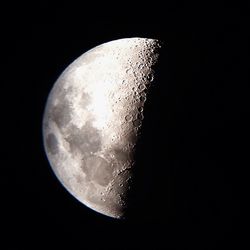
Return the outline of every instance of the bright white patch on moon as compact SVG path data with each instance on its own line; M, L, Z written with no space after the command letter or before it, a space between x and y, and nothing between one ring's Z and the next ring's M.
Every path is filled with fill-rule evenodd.
M143 109L150 86L154 79L154 66L158 60L160 44L158 40L141 38L129 38L108 42L94 48L85 53L76 60L66 69L55 83L47 101L43 122L43 131L45 150L53 170L58 178L67 190L82 203L96 211L115 218L123 217L126 206L126 196L131 178L131 169L134 164L133 154L143 120Z

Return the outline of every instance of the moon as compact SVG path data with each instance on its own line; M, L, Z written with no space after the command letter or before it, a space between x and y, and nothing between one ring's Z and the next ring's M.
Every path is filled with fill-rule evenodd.
M144 116L144 105L147 100L149 90L154 83L155 74L154 67L158 61L161 42L155 39L141 38L125 38L108 42L98 46L86 52L69 65L56 81L48 97L43 118L43 138L46 155L56 176L69 193L86 206L102 214L115 218L123 218L127 205L126 200L128 191L131 187L132 171L135 164L134 155Z

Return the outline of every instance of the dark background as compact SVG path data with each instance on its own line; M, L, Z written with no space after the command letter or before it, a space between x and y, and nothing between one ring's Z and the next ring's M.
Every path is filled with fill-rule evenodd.
M245 204L249 196L247 192L247 170L249 166L249 124L248 120L249 90L248 83L249 57L249 45L248 6L232 6L228 5L202 6L188 4L181 6L173 4L165 6L157 2L117 2L109 5L96 2L88 5L84 4L43 1L33 1L36 3L11 3L6 8L2 8L1 30L3 71L2 88L2 123L7 126L3 131L3 172L2 223L1 244L5 244L4 249L20 249L59 246L81 249L184 249L192 248L211 249L231 246L242 247L247 241ZM116 39L135 36L140 37L157 38L166 42L158 78L158 85L153 88L143 131L143 136L138 148L138 179L131 203L128 220L122 221L112 219L92 211L78 202L63 188L54 175L45 155L42 143L41 125L44 108L48 94L60 73L76 58L86 51L104 42Z

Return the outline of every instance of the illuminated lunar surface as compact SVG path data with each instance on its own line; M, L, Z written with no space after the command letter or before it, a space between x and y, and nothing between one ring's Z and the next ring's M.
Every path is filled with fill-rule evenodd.
M96 47L85 53L76 60L63 72L54 85L48 98L43 119L43 134L45 150L51 166L57 177L67 190L82 203L96 211L105 215L116 218L123 218L126 208L126 195L129 188L132 176L132 171L134 164L134 153L143 121L143 109L151 84L154 84L154 66L158 60L160 44L158 40L141 38L129 38L108 42Z

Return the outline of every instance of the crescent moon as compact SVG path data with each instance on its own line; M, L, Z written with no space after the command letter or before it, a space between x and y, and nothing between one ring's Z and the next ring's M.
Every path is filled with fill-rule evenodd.
M45 150L50 164L56 176L63 185L75 198L88 207L102 214L115 218L123 218L126 210L126 197L131 184L132 170L135 163L134 154L143 121L143 113L144 105L147 99L147 94L154 81L155 73L153 69L158 60L161 44L158 40L143 38L126 38L105 43L90 50L82 55L67 67L55 83L48 97L43 118L43 137Z

